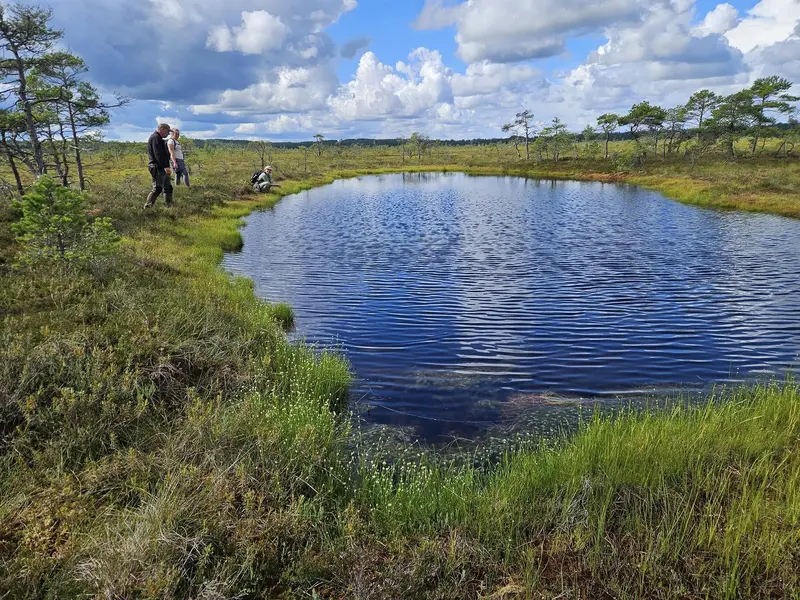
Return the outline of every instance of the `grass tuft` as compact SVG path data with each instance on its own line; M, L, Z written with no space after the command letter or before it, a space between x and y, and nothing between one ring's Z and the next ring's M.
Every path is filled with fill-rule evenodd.
M278 303L270 306L270 310L272 314L273 319L275 319L285 331L289 331L294 327L295 319L295 314L291 306L285 303Z

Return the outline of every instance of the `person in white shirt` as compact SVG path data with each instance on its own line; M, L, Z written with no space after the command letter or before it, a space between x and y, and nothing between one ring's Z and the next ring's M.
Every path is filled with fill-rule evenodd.
M176 185L180 186L183 178L187 188L190 187L189 174L184 159L184 155L182 147L179 141L180 133L179 129L176 128L171 131L171 137L168 138L167 145L173 167L176 177Z

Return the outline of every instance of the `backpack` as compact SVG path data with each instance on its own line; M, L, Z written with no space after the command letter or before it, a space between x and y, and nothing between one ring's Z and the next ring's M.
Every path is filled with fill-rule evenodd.
M255 185L257 182L263 171L257 171L253 173L253 174L250 181L251 185Z

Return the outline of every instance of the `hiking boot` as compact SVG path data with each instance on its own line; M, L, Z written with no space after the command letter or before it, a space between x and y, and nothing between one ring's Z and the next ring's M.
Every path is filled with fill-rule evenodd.
M153 192L151 192L148 196L146 201L143 207L145 210L153 207L155 203L155 196Z
M172 194L165 194L165 203L168 208L173 206Z

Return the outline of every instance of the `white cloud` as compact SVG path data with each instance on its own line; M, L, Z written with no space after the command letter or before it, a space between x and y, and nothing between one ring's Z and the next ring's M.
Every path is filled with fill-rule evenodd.
M258 132L258 125L255 123L242 123L235 128L235 133L242 134L254 134Z
M735 28L727 32L726 36L731 44L744 52L748 52L759 46L767 46L785 40L790 37L800 19L800 0L761 0L748 13L747 17Z
M496 92L502 88L529 82L534 79L542 79L541 72L526 64L505 64L491 63L487 61L482 61L477 63L469 64L464 75L456 73L452 79L452 88L455 96L468 96L487 95Z
M54 25L66 32L65 44L89 63L94 82L110 90L117 90L140 99L163 99L174 105L208 102L208 98L226 89L242 89L260 80L266 71L279 67L303 67L333 59L337 49L326 29L357 4L351 0L185 0L124 2L105 0L47 0L54 10ZM180 54L180 67L176 63L176 52ZM21 0L32 4L36 0Z
M448 6L444 4L443 0L426 0L425 4L420 14L414 23L415 28L424 30L429 29L437 30L455 24L467 6L466 4L452 5Z
M194 3L192 0L172 0L168 2L164 2L159 0L150 0L151 8L173 27L179 29L202 22L202 17L193 9Z
M192 105L188 108L196 115L207 115L221 112L227 115L238 116L250 114L264 114L310 110L324 106L327 98L336 86L336 77L329 64L325 63L314 67L280 68L269 72L265 80L241 90L228 90L222 93L218 101L212 104Z
M462 124L475 113L472 111L462 110L455 107L453 104L446 103L438 106L436 112L437 122L444 124Z
M746 56L753 72L753 77L763 77L777 74L796 83L793 95L797 95L800 88L800 22L792 33L787 39L775 43L757 47Z
M625 24L605 29L607 41L590 54L586 62L564 75L552 94L561 96L560 109L572 127L577 127L581 121L590 123L602 112L625 112L636 102L647 100L665 107L683 104L694 91L708 87L720 93L729 93L750 84L749 67L741 52L730 45L725 37L719 33L726 15L730 24L731 11L718 8L695 25L695 0L658 0L650 3L639 24Z
M696 35L691 26L694 10L693 3L682 0L653 2L644 20L635 26L610 27L605 33L609 41L590 56L590 61L605 65L616 66L631 63L642 63L635 72L631 72L632 79L642 77L639 71L642 67L654 74L660 74L657 79L685 79L687 70L680 65L690 65L697 73L696 78L732 74L741 69L741 53L730 47L724 37L714 34Z
M236 133L252 136L268 134L282 135L281 134L304 132L309 134L315 130L320 121L315 119L308 115L281 115L278 117L267 121L263 123L243 123L237 126L235 130Z
M304 131L308 132L314 130L314 122L310 117L301 115L293 116L282 115L277 118L269 121L265 125L266 132L277 134L300 132Z
M241 13L242 25L230 29L226 24L219 25L211 29L207 42L207 46L221 52L239 51L245 54L260 54L280 49L287 36L289 31L280 18L275 16L264 10Z
M287 133L295 133L304 132L310 134L320 127L321 119L314 119L308 115L281 115L264 123L243 123L236 128L236 133L261 134L272 134L279 135Z
M702 22L693 29L693 33L700 36L712 34L723 34L736 27L739 21L739 11L733 5L726 3L718 5L706 15Z
M155 119L156 126L163 123L169 124L173 128L183 129L182 121L178 117L172 116L157 116Z
M639 0L607 0L603 2L592 0L470 0L455 6L446 7L438 0L428 0L417 21L417 26L423 28L436 28L455 22L457 30L458 54L467 63L485 60L504 62L557 55L565 50L567 40L571 37L598 31L605 27L623 22L634 22L639 19L642 6Z
M419 48L410 53L410 63L398 62L395 68L381 63L373 52L367 52L361 57L354 79L341 86L330 102L331 108L339 118L349 120L376 119L388 116L416 116L440 103L452 101L450 85L451 71L445 67L438 51Z

